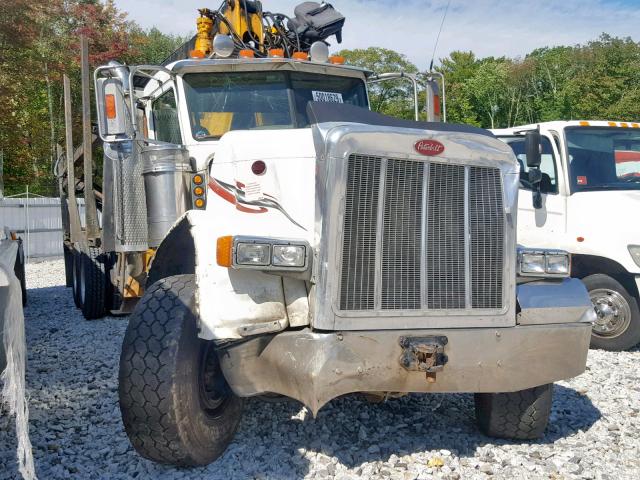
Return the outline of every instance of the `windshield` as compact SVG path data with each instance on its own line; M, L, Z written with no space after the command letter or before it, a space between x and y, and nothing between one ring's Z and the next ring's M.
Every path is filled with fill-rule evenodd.
M640 130L604 127L576 127L566 129L566 135L569 159L569 171L571 187L573 192L600 190L640 190Z
M364 82L356 78L321 75L297 72L268 72L198 73L184 75L185 91L193 137L197 140L217 139L230 130L240 130L302 128L309 125L306 110L307 102L312 101L346 103L367 108L367 100Z

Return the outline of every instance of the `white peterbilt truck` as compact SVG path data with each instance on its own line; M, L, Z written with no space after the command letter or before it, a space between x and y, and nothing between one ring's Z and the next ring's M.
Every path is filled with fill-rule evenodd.
M258 2L225 2L222 11L203 10L190 57L159 66L104 65L94 72L99 132L104 144L101 238L70 247L94 270L80 277L81 302L94 301L86 292L99 290L103 303L84 309L122 311L135 302L121 352L119 380L120 407L126 432L139 454L156 461L180 465L203 465L217 459L231 441L242 414L243 398L275 393L299 400L315 414L325 403L341 395L359 392L383 396L415 392L474 392L478 426L488 435L520 439L541 437L550 413L553 381L578 376L585 368L593 310L582 282L569 278L569 254L558 250L516 250L519 168L512 150L486 130L444 123L398 120L368 110L367 82L382 78L329 57L324 39L339 32L344 20L330 5L308 2L296 8L295 20L264 12ZM528 134L528 162L534 170L541 160L536 132Z
M572 254L572 276L582 279L587 287L597 315L593 325L591 346L616 351L629 349L640 342L640 225L636 218L640 203L640 123L605 121L575 121L547 122L492 131L502 140L512 147L521 165L521 175L519 203L518 242L526 247L559 248ZM540 193L530 184L526 165L525 132L539 128L542 137L542 155ZM533 207L536 195L541 203L539 210Z

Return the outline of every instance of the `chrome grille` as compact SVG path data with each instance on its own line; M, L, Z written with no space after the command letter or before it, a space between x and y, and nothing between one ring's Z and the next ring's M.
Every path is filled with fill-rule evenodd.
M397 160L388 160L386 167L384 191L381 274L381 309L419 309L421 304L421 248L422 243L421 221L423 206L423 186L424 164L416 162Z
M471 303L473 308L500 308L502 304L503 279L502 277L504 248L503 241L504 221L500 174L499 170L476 167L471 166L469 170L469 219L470 243L471 285Z
M342 263L340 309L345 310L360 310L373 309L375 305L375 257L378 215L378 210L381 158L353 155L349 159L345 200L344 235L342 254Z
M353 154L348 159L341 253L339 308L344 311L436 310L497 310L503 308L504 236L504 212L501 174L498 168L391 159Z
M465 197L464 193L465 175L465 166L430 163L429 168L427 229L426 274L427 308L432 309L460 309L465 307Z

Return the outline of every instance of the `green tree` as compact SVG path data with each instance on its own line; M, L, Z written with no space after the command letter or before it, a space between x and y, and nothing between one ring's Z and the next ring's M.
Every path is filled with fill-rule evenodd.
M369 90L370 103L372 110L385 114L403 118L414 119L413 104L413 87L409 80L395 79L371 84ZM337 53L345 58L347 64L367 69L377 74L392 72L401 72L414 73L418 71L417 67L407 59L404 55L389 49L377 47L370 47L366 49L343 50Z

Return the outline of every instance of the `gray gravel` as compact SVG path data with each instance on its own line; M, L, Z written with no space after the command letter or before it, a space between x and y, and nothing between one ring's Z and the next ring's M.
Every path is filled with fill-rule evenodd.
M640 350L623 353L590 351L588 371L577 379L556 384L551 422L546 435L540 442L494 441L478 433L474 423L472 395L413 395L372 405L355 395L335 400L322 409L315 420L296 402L269 403L249 399L245 415L235 441L220 460L206 468L186 470L156 465L137 456L130 446L121 424L117 398L117 369L120 346L127 322L126 318L111 318L87 323L74 308L70 290L65 288L63 262L57 260L28 265L29 305L25 311L29 352L27 383L30 398L31 432L37 471L41 479L71 478L245 478L274 479L305 478L368 479L372 478L405 480L435 478L466 479L497 478L549 478L640 479ZM12 421L0 415L0 479L17 478Z

